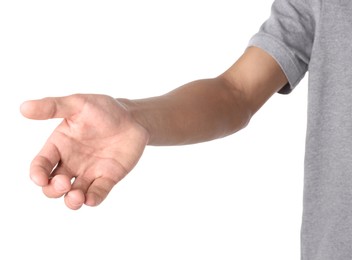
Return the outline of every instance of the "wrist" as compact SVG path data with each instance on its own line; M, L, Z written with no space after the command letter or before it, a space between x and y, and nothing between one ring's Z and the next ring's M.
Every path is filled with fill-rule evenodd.
M151 139L151 133L149 125L143 113L143 109L140 108L140 107L135 101L123 98L117 98L116 100L126 111L129 115L132 120L140 127L142 128L145 133L147 141L147 144L149 144Z

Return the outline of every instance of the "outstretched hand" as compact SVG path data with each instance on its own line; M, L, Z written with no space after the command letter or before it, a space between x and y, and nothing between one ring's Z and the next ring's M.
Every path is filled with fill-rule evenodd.
M42 149L32 162L30 168L30 177L37 185L41 186L45 195L51 198L58 198L65 195L65 204L72 209L78 209L84 204L91 206L96 206L104 200L115 184L119 182L136 164L141 156L148 141L148 132L134 120L126 109L117 101L111 97L102 95L71 95L71 96L51 98L24 102L21 106L21 113L26 117L31 119L42 120L53 118L63 118L62 122L53 132Z

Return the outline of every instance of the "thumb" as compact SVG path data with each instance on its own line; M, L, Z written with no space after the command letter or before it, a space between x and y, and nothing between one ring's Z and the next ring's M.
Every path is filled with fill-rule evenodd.
M33 119L42 120L54 118L68 118L77 113L82 109L84 102L85 98L81 95L70 95L72 96L58 97L49 97L37 100L31 100L23 102L20 107L20 111L25 118Z

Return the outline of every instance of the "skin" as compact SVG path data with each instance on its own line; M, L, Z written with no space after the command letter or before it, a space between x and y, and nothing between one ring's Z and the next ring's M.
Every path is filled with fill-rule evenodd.
M53 118L63 118L63 121L59 124L30 165L30 176L34 183L42 187L43 193L50 198L64 197L65 204L71 209L76 210L84 205L97 206L103 201L114 186L132 170L142 155L146 145L178 145L204 142L230 135L245 127L250 119L269 98L287 83L287 79L276 61L261 49L254 47L249 47L234 65L216 78L199 80L189 83L161 96L137 100L117 99L103 95L85 95L77 94L64 97L53 97L23 102L20 109L22 114L29 119L42 120Z

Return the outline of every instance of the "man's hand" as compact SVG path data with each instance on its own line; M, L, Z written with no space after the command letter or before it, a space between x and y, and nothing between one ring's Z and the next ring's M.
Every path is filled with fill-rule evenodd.
M115 184L119 182L136 164L141 156L150 136L147 131L133 119L127 110L117 101L109 96L99 95L72 95L72 96L53 98L45 98L40 100L24 102L21 107L21 111L24 116L31 119L42 120L53 118L64 118L62 122L51 135L42 149L32 162L30 168L30 177L38 185L42 187L45 195L51 198L57 198L65 195L65 204L72 209L79 209L82 205L95 206L101 203L106 197Z

